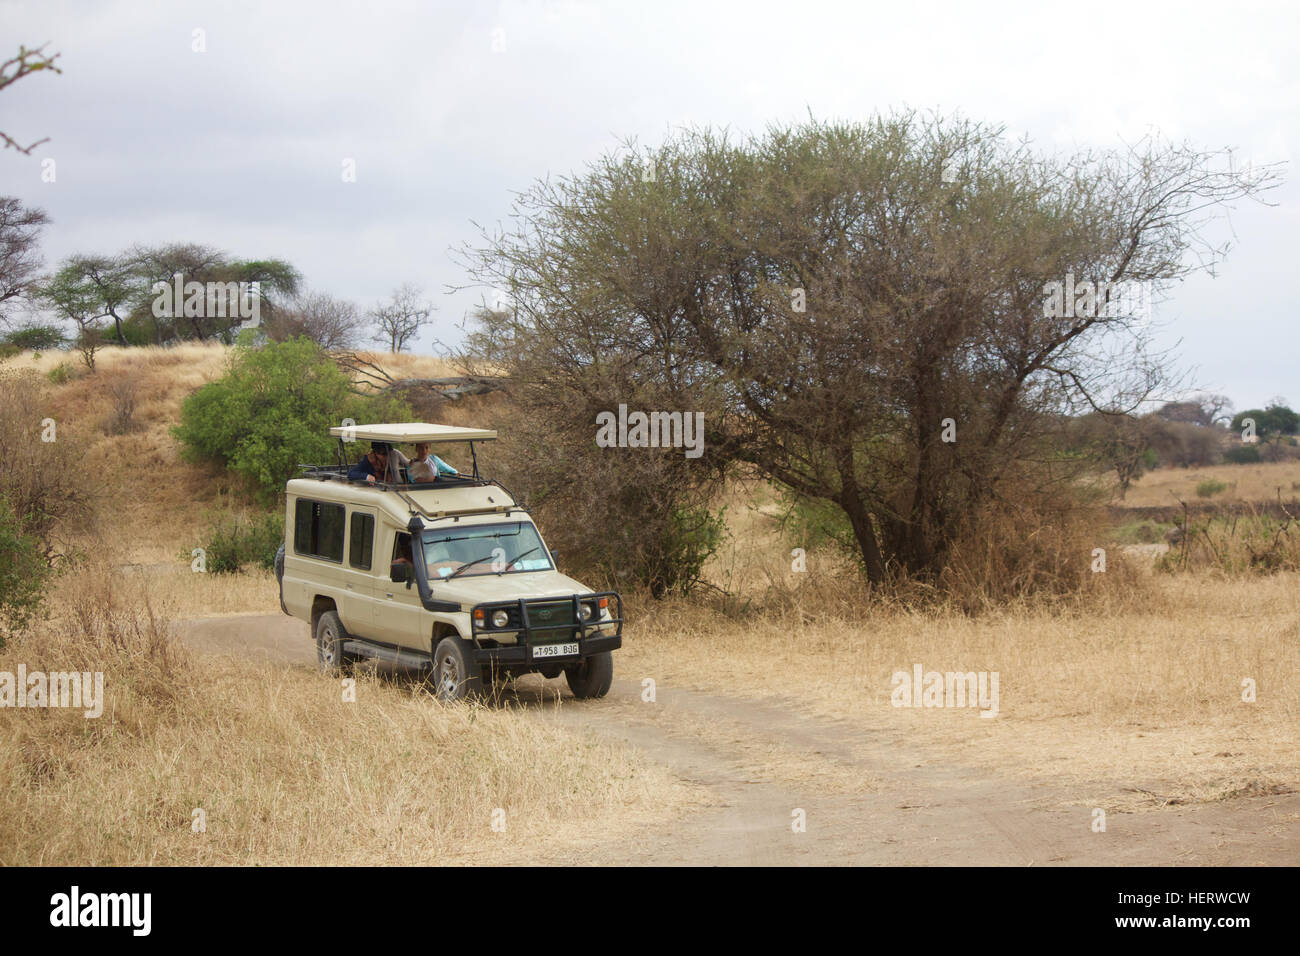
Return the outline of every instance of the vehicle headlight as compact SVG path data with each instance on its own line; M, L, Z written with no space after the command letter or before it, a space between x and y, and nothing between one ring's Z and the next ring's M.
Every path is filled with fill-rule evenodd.
M492 625L497 628L503 628L507 626L509 622L509 616L506 610L501 609L494 612L491 619Z
M594 607L589 603L581 603L580 608L580 615L583 622L590 621L594 613Z

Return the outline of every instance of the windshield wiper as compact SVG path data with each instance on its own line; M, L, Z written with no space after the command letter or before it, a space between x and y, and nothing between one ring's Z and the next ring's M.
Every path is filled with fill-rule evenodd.
M539 550L541 546L540 545L532 548L516 556L507 563L502 573L506 570L508 570L519 560L524 557Z
M494 555L490 552L489 554L476 558L462 566L442 580L450 580L458 576L472 566L490 558Z

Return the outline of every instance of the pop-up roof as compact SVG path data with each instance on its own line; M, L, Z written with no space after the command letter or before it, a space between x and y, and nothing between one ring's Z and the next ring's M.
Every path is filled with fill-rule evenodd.
M354 438L358 440L397 443L471 441L481 441L496 440L497 431L419 422L415 423L387 423L334 427L329 430L331 435L343 438Z

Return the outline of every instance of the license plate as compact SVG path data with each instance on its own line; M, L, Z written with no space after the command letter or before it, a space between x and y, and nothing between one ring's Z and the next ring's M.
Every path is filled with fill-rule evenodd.
M575 656L579 653L579 643L556 643L552 644L533 645L532 654L533 659Z

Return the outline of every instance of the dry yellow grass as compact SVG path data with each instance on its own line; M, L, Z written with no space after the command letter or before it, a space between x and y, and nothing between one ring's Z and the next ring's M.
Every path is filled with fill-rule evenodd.
M219 375L232 349L216 342L186 342L173 347L134 347L106 346L96 351L96 372L120 370L143 371L153 368L171 368L184 372L180 377L191 376L190 381L199 384ZM358 351L359 356L378 365L395 378L435 377L458 375L458 368L453 362L438 356L402 353ZM48 350L38 353L23 351L3 361L8 368L32 370L45 375L61 364L68 366L73 375L86 374L80 354L75 351Z
M835 581L811 579L793 606L758 614L728 615L686 602L667 603L635 622L620 661L623 671L664 683L764 699L779 698L815 714L858 722L866 733L905 731L911 743L933 748L934 759L1057 781L1113 787L1117 780L1185 802L1214 799L1238 790L1300 787L1296 758L1300 747L1300 574L1218 581L1205 575L1152 577L1142 602L1072 612L1022 609L975 618L883 608L854 615L821 612L818 606L844 607ZM975 709L908 709L891 706L891 675L920 663L926 671L999 672L999 716L981 719ZM1244 678L1257 682L1257 701L1242 701ZM1130 797L1136 806L1150 802L1141 794Z
M61 617L0 655L0 670L103 670L107 701L102 718L87 720L79 710L0 709L0 865L425 864L508 861L591 835L611 838L650 823L663 822L695 803L697 795L629 750L486 706L440 706L423 688L357 676L355 702L344 701L341 684L300 668L279 668L233 658L191 655L168 639L166 619L143 611L142 595L128 582L89 571L76 582L65 582ZM195 810L203 811L204 831L194 832Z
M1239 790L1300 787L1300 574L1230 577L1210 574L1128 574L1123 585L1065 605L1014 607L973 618L958 613L862 604L862 590L843 561L810 553L805 574L792 571L789 544L778 534L769 493L761 488L734 491L728 501L732 539L708 568L712 582L730 587L732 595L711 604L678 599L649 608L632 625L619 663L623 673L696 689L764 699L779 698L821 717L856 720L865 731L905 732L911 742L932 748L935 760L984 766L993 771L1112 788L1118 780L1184 803L1215 799ZM1000 716L980 719L976 710L897 708L891 705L891 676L918 663L927 671L999 672ZM1161 802L1134 790L1109 805L1154 806ZM1241 700L1246 677L1257 682L1257 701Z
M407 353L394 354L382 352L358 352L359 356L382 367L393 379L450 377L460 375L462 371L451 361L440 357Z
M117 566L122 576L133 579L148 590L150 594L166 602L170 616L179 621L228 614L280 614L277 585L273 572L251 567L238 573L229 574L195 573L188 563L168 553L170 560L154 564L121 564Z
M1243 465L1223 465L1194 468L1164 468L1146 474L1131 486L1122 504L1129 507L1177 506L1179 500L1190 503L1200 501L1196 494L1196 484L1214 478L1229 485L1228 489L1214 496L1216 502L1244 501L1261 502L1276 500L1280 491L1284 502L1300 496L1300 461Z

